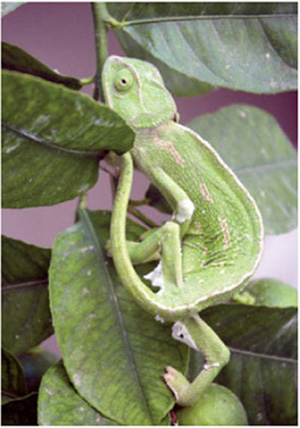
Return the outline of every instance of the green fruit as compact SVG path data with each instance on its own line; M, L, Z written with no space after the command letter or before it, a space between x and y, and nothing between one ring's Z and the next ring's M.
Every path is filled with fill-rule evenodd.
M243 406L235 394L232 393L229 389L217 384L211 384L195 404L191 407L184 407L175 412L180 425L212 426L241 425L248 425L246 413Z
M297 307L298 303L297 290L291 286L282 282L278 280L272 279L259 279L251 282L247 288L247 290L251 295L255 297L255 305L259 305L271 307Z

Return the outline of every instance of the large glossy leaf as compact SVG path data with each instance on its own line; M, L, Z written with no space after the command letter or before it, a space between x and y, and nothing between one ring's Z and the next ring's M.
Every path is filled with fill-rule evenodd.
M26 425L33 426L37 425L37 400L38 398L37 393L30 393L32 394L12 400L2 405L2 417L1 419L2 425L10 425L17 426Z
M80 89L82 86L80 82L77 78L66 76L60 74L38 60L22 49L18 47L2 41L2 68L7 70L16 71L33 75L55 83L59 83L64 85L73 89Z
M122 22L115 32L125 52L130 56L147 60L157 65L172 93L178 96L198 95L215 86L258 93L274 93L297 88L297 3L171 3L127 3L108 3L108 9L114 18Z
M37 345L53 333L49 304L48 287L48 270L50 259L50 250L38 247L16 240L5 237L2 237L2 338L3 346L14 353L18 353Z
M106 258L103 252L103 246L108 239L110 218L107 212L92 212L81 209L80 222L60 234L55 241L50 270L50 300L55 329L67 372L77 391L94 407L106 417L124 425L145 425L160 424L174 404L174 398L161 379L165 366L171 365L185 372L188 354L188 348L175 342L171 337L171 328L160 323L139 307L120 283L110 260ZM136 239L145 230L131 221L129 225L128 239Z
M26 2L1 2L1 16L3 17L8 14L12 12Z
M293 308L273 308L239 305L220 305L203 311L201 315L216 332L231 350L231 361L222 371L216 381L228 387L239 396L245 407L248 415L250 425L297 425L297 389L296 385L297 375L297 310ZM193 353L192 360L197 359L197 354ZM193 365L197 366L194 361Z
M68 378L67 374L61 361L47 371L43 378L39 393L38 408L38 415L39 425L53 426L62 425L66 426L87 425L118 425L117 423L105 418L78 395Z
M288 232L297 226L297 158L295 150L273 117L261 109L245 105L233 105L221 109L216 113L202 116L193 120L188 125L210 143L217 151L224 160L233 170L255 199L262 214L266 234L278 234Z
M2 380L1 384L2 390L2 399L4 402L9 401L17 397L25 395L27 391L26 386L24 374L22 367L20 363L15 356L6 350L2 349L2 362L1 376Z
M4 71L2 83L2 110L3 140L2 163L3 206L7 208L19 208L44 205L51 205L74 198L93 186L98 178L98 160L104 150L114 150L120 153L129 150L132 146L134 133L119 116L107 107L96 102L87 96L69 89L26 74Z

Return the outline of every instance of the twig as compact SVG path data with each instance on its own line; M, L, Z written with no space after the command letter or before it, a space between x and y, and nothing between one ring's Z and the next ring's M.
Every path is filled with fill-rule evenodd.
M110 16L107 10L105 2L93 2L91 5L92 9L94 26L94 30L96 49L96 67L95 84L94 99L104 102L103 93L101 83L101 76L103 67L105 62L108 55L107 36L109 26L107 22Z
M132 206L130 204L128 207L128 212L130 213L145 224L151 228L156 227L158 227L158 225L138 210Z

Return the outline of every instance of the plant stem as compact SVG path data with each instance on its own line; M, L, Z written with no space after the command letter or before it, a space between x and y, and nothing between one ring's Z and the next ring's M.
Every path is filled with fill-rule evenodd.
M79 214L80 210L82 210L86 209L87 203L87 192L83 192L79 197L77 205L75 214L74 223L77 223L79 220Z
M133 207L143 206L146 205L148 206L149 204L149 199L147 198L145 198L141 200L131 200L130 198L129 204Z
M113 169L113 167L107 164L102 164L104 163L100 164L100 169L106 173L111 177L115 179L119 178L120 173L119 172L119 168L115 169Z
M146 225L152 228L154 227L158 227L158 225L138 210L130 205L128 207L128 212L130 213L145 224Z
M106 6L105 2L91 2L93 16L96 51L96 68L95 83L96 89L94 93L94 99L104 102L103 93L101 85L101 76L104 63L108 55L107 39L107 35L109 27L108 25L109 15Z

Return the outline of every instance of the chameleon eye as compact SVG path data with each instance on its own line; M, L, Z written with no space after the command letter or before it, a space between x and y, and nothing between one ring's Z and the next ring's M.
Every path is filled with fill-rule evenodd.
M133 78L132 73L127 69L123 69L125 70L120 70L117 74L114 83L115 88L119 91L126 91L131 88L131 87L133 83Z

